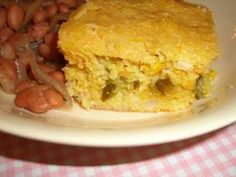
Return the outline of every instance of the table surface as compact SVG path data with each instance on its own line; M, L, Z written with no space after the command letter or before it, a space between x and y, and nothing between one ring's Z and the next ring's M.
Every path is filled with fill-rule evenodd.
M0 132L0 176L3 177L9 176L26 177L36 176L55 177L59 176L78 177L138 177L155 177L159 176L163 177L172 176L187 177L191 176L202 177L206 176L223 177L236 176L236 123L211 133L190 139L166 144L141 147L123 148L102 148L80 147L56 144L37 141L18 137Z

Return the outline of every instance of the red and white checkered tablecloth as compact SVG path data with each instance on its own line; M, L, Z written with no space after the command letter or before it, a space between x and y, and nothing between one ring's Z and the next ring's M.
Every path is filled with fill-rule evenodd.
M183 177L187 176L202 177L236 177L236 123L227 127L209 134L187 140L172 143L142 147L124 148L89 148L55 144L36 141L17 137L4 133L0 133L0 177L10 177L14 176L19 177L38 177L36 176L53 177L67 176L70 177L159 177Z

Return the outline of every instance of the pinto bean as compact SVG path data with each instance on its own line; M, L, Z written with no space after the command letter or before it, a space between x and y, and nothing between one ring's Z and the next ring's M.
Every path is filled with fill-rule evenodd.
M76 7L78 4L77 0L56 0L56 2L59 6L60 3L64 3L65 4L71 8L72 7Z
M54 79L62 83L63 85L65 82L65 77L63 72L55 69L55 68L49 66L44 64L38 64L38 65L42 71L46 73ZM31 78L35 78L35 76L33 72L31 72Z
M24 80L22 81L18 83L17 83L16 87L15 85L14 93L17 94L21 92L22 92L22 91L34 86L38 85L36 81L30 80Z
M38 65L40 68L40 70L48 74L54 71L55 71L55 69L44 64L38 64ZM36 78L34 73L31 71L29 73L30 78L35 79Z
M52 52L50 46L44 43L43 43L39 45L39 54L43 57L47 59L51 59L52 57Z
M52 71L54 72L50 72L49 75L55 79L56 80L57 80L62 83L65 83L65 78L64 74L60 71Z
M68 5L64 3L60 3L58 6L60 12L63 13L68 13L70 10Z
M0 7L0 29L6 25L6 10L5 9Z
M17 74L16 67L13 61L6 59L0 58L0 64L5 70L10 79L11 79L15 81L17 80Z
M48 15L47 11L42 9L38 9L36 13L35 14L33 19L34 23L38 23L46 20L48 16Z
M58 8L56 4L54 3L50 5L47 9L48 17L51 18L57 14L58 10Z
M23 22L24 18L24 12L21 6L20 5L16 3L13 3L9 5L7 12L7 23L9 27L15 30L18 30L21 26Z
M56 91L48 86L44 85L39 85L31 87L30 87L17 94L15 100L15 104L17 107L24 108L31 111L35 113L43 113L53 108L57 108L63 105L64 103L62 96Z
M56 32L49 32L44 38L44 42L50 46L53 45L57 46L55 45L57 45L58 37L58 33Z
M2 43L6 42L13 33L13 30L11 28L7 27L3 27L0 31L0 43Z
M56 60L61 57L61 55L58 50L57 48L58 34L57 32L51 32L47 34L44 39L45 44L46 44L50 47L51 51L51 56L50 56L51 58L50 59Z
M15 57L15 49L13 45L9 43L3 43L0 47L0 57L8 59L14 59Z
M56 91L54 89L50 88L50 89L45 90L44 94L49 104L52 108L57 108L61 107L64 103L63 97Z
M28 32L31 39L31 41L36 41L34 40L38 41L43 38L44 38L44 37L48 32L50 29L50 27L48 23L46 22L40 22L36 24L31 27L30 28Z
M44 64L39 64L40 69L46 73L54 72L55 70L55 69Z
M33 57L29 55L23 50L24 51L18 51L17 54L18 58L28 70L29 66L29 61L30 61L33 59L29 57Z
M26 109L35 113L43 113L48 111L51 107L47 101L44 95L44 90L48 89L48 87L42 86L32 86L34 87L30 87L17 94L15 98L15 104L17 107Z
M17 51L23 50L28 47L27 46L29 43L29 37L27 33L15 32L14 34L10 36L8 42L12 44L14 46Z
M37 63L39 64L43 64L48 60L44 58L45 57L39 56L37 58Z

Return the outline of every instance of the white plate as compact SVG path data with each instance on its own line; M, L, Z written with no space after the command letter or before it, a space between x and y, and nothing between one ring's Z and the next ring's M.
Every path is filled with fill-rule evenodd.
M0 105L2 109L0 112L0 130L5 132L29 138L51 142L74 145L89 146L111 147L126 146L134 146L156 144L180 140L203 134L220 128L230 124L236 121L236 90L233 88L229 90L229 95L224 102L212 108L202 111L198 114L187 118L178 120L169 113L167 119L165 114L137 113L122 113L99 111L86 111L75 106L73 112L68 112L57 110L51 111L41 117L36 117L32 115L21 115L11 110L12 108L9 102L12 98L2 93L0 95ZM220 74L218 80L222 81L217 84L218 89L224 87L229 83L233 84L234 77L233 72L235 64L236 52L236 39L232 39L236 25L236 17L235 13L236 7L236 0L230 0L225 1L219 0L194 0L193 2L206 5L212 10L217 30L221 54L216 63L215 66ZM186 113L178 113L182 116ZM173 121L165 121L169 119L173 119Z

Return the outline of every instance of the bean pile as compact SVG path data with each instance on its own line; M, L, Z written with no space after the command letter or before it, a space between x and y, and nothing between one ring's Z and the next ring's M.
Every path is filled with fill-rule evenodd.
M0 86L4 92L16 95L14 102L17 107L29 110L35 113L44 113L51 109L58 108L66 105L71 106L71 99L66 90L64 74L62 69L65 64L65 61L62 54L57 49L58 31L61 23L67 19L70 13L78 7L83 2L79 2L76 0L37 0L33 1L27 0L1 0L0 3Z

